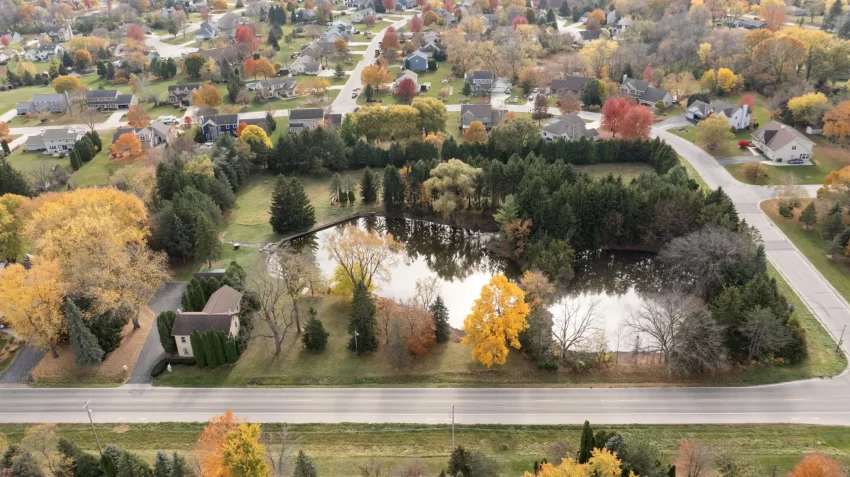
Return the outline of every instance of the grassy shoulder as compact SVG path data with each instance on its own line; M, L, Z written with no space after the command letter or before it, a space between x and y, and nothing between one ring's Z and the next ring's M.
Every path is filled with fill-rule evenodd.
M850 301L850 265L834 261L828 257L825 251L827 244L821 234L821 224L817 224L810 230L804 228L798 219L802 209L813 199L803 199L802 207L794 209L795 216L791 218L785 218L778 214L778 202L775 198L761 203L761 209L792 242L812 264L830 283L844 299ZM823 219L822 211L819 215L819 220Z
M730 452L756 461L761 467L761 475L770 475L776 465L776 475L786 475L806 452L820 452L845 464L850 463L850 428L804 425L714 425L662 426L625 425L621 426L594 426L594 430L602 429L620 432L628 441L649 440L660 450L664 463L673 463L679 442L685 438L701 440L718 454ZM450 428L444 425L379 424L287 425L290 436L302 436L301 448L315 460L320 475L359 476L357 465L373 458L380 459L388 471L405 460L416 458L425 460L432 474L436 475L446 466L451 446ZM455 442L473 451L483 452L496 460L503 475L518 476L532 468L534 462L546 457L552 444L561 440L573 449L578 449L582 428L578 426L459 426L455 427ZM102 443L112 443L134 452L152 463L157 450L181 452L192 464L191 451L205 424L200 423L153 423L149 424L96 424L97 431ZM58 424L56 433L72 440L89 452L98 452L89 424ZM10 443L19 443L29 424L0 424L0 431L6 435ZM278 432L282 424L262 424L263 432Z

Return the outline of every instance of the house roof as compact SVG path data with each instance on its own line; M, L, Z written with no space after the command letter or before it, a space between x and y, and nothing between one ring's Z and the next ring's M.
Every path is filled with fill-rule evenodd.
M291 68L303 64L305 68L305 71L315 71L321 67L321 65L316 59L311 56L307 55L302 55L292 63Z
M290 120L320 119L323 119L324 115L324 110L321 108L305 108L301 109L296 109L290 110L289 115Z
M278 77L276 78L270 78L263 80L257 81L256 83L265 87L281 85L285 85L287 87L295 87L296 83L295 79L284 77Z
M87 94L87 99L100 98L117 98L119 93L118 90L89 90Z
M486 71L480 70L473 72L470 76L470 78L474 80L483 79L494 79L496 74L492 71Z
M63 128L59 129L46 129L42 135L42 140L75 140L79 137L83 135L84 133L74 129L70 128Z
M579 34L584 41L590 41L600 39L602 31L600 28L595 30L583 30L579 31Z
M240 53L237 47L233 46L204 50L199 50L199 52L207 58L212 58L216 60L220 60L225 59L231 62L238 61Z
M43 147L44 145L44 140L42 135L35 135L31 136L28 136L25 142L25 146L30 147L36 146Z
M205 33L214 34L216 30L216 27L207 22L202 22L199 27L198 31L202 33Z
M182 84L178 85L170 85L167 90L169 93L173 93L177 92L181 93L188 92L192 91L192 90L200 88L201 84Z
M771 150L775 151L796 140L805 142L811 144L815 143L794 128L786 125L777 121L772 121L760 128L752 134L753 138L761 140Z
M218 23L219 28L222 29L229 30L235 28L237 24L238 20L237 15L231 12L229 12L219 18Z
M182 312L177 314L172 330L172 336L185 336L189 335L196 330L200 332L214 330L227 333L230 329L232 318L228 315L224 314L218 315L212 315L201 312Z
M328 124L329 126L336 127L340 126L342 123L343 114L339 113L332 113L324 115L324 119Z
M131 94L119 94L116 100L117 104L122 105L128 105L133 102L132 101L135 95Z
M165 138L168 136L171 126L163 123L157 120L151 123L150 127L154 132L155 134Z
M641 100L653 103L662 100L667 96L668 92L662 89L653 87L649 87L640 97Z
M703 117L704 117L711 113L722 113L727 117L731 116L740 109L740 107L721 101L716 101L710 104L697 100L692 103L688 108L688 110L692 110L699 111Z
M221 115L215 115L202 118L201 124L205 124L207 121L211 121L217 125L232 124L237 124L238 120L238 114L223 114Z
M409 60L413 57L420 57L427 60L428 59L428 55L424 52L418 50L413 52L404 59Z
M409 78L416 82L418 81L418 74L411 70L407 70L397 74L395 80L396 85L405 79Z
M553 80L551 84L551 90L555 91L563 89L570 91L578 92L582 90L583 88L592 78L573 76L567 76L566 78L562 79Z
M211 314L232 313L238 309L242 298L242 293L227 285L224 285L211 295L202 312Z
M36 102L64 101L67 99L65 94L53 93L49 93L45 94L37 94L32 97L31 102L35 103Z
M542 128L545 131L557 136L562 136L566 135L569 139L577 139L581 137L592 137L597 134L595 129L588 130L583 120L575 113L568 113L550 122Z

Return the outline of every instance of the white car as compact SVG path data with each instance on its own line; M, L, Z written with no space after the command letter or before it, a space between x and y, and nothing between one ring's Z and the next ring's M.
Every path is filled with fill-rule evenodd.
M169 125L178 124L179 122L178 118L174 116L169 115L167 116L162 116L158 118L158 122L159 121L164 124Z

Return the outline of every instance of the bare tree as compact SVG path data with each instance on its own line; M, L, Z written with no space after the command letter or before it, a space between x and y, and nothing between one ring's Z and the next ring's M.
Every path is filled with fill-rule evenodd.
M671 272L686 280L692 287L695 292L703 296L716 287L722 280L726 269L729 264L741 261L746 248L743 238L737 233L724 228L713 226L707 226L687 235L672 240L660 253L660 258Z
M382 477L388 475L384 470L384 465L382 460L374 458L370 458L367 462L359 464L357 466L358 471L361 477Z
M287 310L288 292L285 282L278 274L269 273L269 267L264 256L248 276L248 289L255 293L260 305L258 313L258 317L264 326L255 326L253 330L253 337L271 338L275 346L274 356L279 356L282 349L282 344L289 330L293 324L293 315L291 311Z
M807 193L803 187L799 185L799 181L796 175L790 173L786 173L778 177L778 184L772 187L774 196L780 200L780 204L795 208L801 204L801 199L807 197Z
M648 297L636 312L632 312L627 322L628 326L635 332L648 336L648 342L644 344L645 349L661 353L665 364L670 362L672 355L677 348L677 332L680 325L688 316L702 308L702 303L697 297L674 291Z
M57 446L59 439L56 433L56 424L40 424L27 430L24 437L21 442L21 446L35 455L36 459L54 475L62 475L62 465L63 461L62 456L57 450Z
M278 433L270 434L264 434L263 439L266 451L266 457L273 477L286 477L290 476L294 465L295 459L302 445L302 436L293 437L289 435L288 427L285 423ZM277 447L277 451L272 450Z
M714 460L714 455L710 448L702 442L688 439L686 439L681 442L678 456L676 462L676 472L677 476L686 477L703 477L708 476L713 466Z
M431 474L427 464L423 459L417 458L416 459L406 460L404 461L395 468L394 475L401 477L423 477L430 476Z
M567 353L573 349L587 345L598 328L600 301L595 299L587 300L582 297L576 298L564 297L557 303L557 311L554 316L552 329L553 335L558 347L560 361L566 360Z
M700 310L686 316L676 329L675 342L676 346L673 350L672 359L667 364L667 369L670 374L686 376L693 373L710 373L725 370L728 364L725 342L724 328L717 323L708 310Z
M81 112L80 118L85 125L89 127L90 130L94 131L96 125L100 119L101 115L95 108L89 108Z
M416 293L414 298L421 308L427 309L440 293L440 286L436 276L417 279L415 285Z
M275 255L277 260L276 267L271 263L274 269L269 272L279 275L292 302L292 312L295 322L297 334L301 334L300 312L298 306L310 284L316 281L315 276L321 274L312 256L305 252L297 251L290 246L286 245L278 249Z

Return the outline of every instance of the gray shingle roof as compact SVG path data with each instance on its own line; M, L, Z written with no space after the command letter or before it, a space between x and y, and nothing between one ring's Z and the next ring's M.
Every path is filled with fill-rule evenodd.
M119 94L118 90L89 90L87 96L88 99L97 98L117 98L118 94Z
M177 314L172 331L172 336L184 336L189 335L195 330L202 332L212 330L220 331L225 333L229 332L231 324L231 317L228 315L212 315L201 312L184 312Z
M46 129L41 137L45 140L74 140L82 134L76 130L69 128L64 128L60 129Z
M203 310L204 313L215 314L233 312L238 309L242 298L242 293L227 285L224 285L211 295Z
M814 143L794 128L786 125L777 121L771 121L753 133L753 138L761 140L767 147L774 151L780 149L789 143L795 140L800 140L809 143Z
M545 131L560 137L565 135L570 139L574 140L583 137L592 137L596 135L595 129L588 130L583 120L575 113L570 113L564 115L557 119L549 123L542 128Z
M320 119L323 119L324 113L323 109L319 108L305 108L301 109L296 109L290 110L289 115L290 120Z
M237 124L238 120L238 114L224 114L222 115L218 115L203 117L201 124L211 121L218 125Z
M572 91L576 93L580 92L587 83L593 79L591 78L572 76L568 76L564 79L553 80L551 84L551 90L555 91L562 90Z

